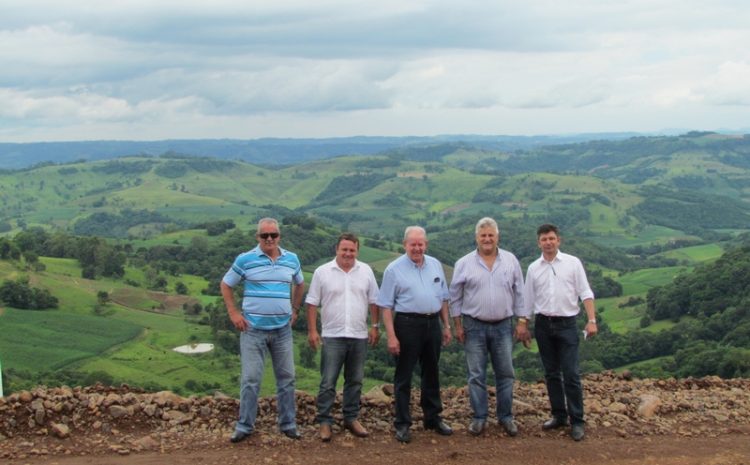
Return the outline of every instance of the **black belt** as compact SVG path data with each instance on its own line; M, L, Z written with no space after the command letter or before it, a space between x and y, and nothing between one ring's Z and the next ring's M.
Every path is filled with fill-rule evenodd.
M543 319L551 321L563 321L577 318L577 315L573 316L553 316L542 314L536 314L536 318L541 319Z
M493 325L498 324L506 320L508 318L497 320L485 320L468 315L464 314L463 316L488 325Z
M430 319L437 318L440 312L430 313L423 313L401 312L396 312L396 316L406 317L407 318L411 318Z

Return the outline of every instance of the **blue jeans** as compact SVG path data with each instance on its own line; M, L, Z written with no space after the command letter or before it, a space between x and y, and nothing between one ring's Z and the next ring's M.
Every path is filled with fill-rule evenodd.
M336 385L342 366L344 369L343 414L345 422L351 422L357 419L359 414L362 383L364 376L364 366L367 347L367 339L346 338L342 337L331 338L325 337L323 341L321 356L321 379L317 403L317 421L321 423L332 424L333 420L331 413L336 396Z
M394 328L396 336L400 344L400 353L396 358L396 366L394 376L395 417L394 424L397 428L401 426L411 426L412 420L410 412L411 387L412 375L418 363L421 369L421 400L420 405L423 412L423 424L427 427L431 427L437 424L441 419L442 406L440 394L439 371L438 367L442 342L442 332L439 318L435 316L431 318L413 317L397 312L394 318Z
M578 361L579 332L577 328L576 317L547 317L543 315L537 315L535 319L535 336L545 373L545 379L553 417L562 420L569 418L571 424L584 424L583 392Z
M467 367L469 398L475 419L487 420L488 414L488 397L486 381L488 355L493 368L496 391L496 412L498 421L503 422L513 420L512 409L514 374L512 359L512 318L507 318L496 323L487 323L465 315L462 319L465 336L464 348Z
M240 340L241 365L240 394L240 408L239 419L235 427L236 431L250 434L254 429L257 413L258 400L264 369L266 354L270 353L276 381L276 387L278 411L278 424L281 431L285 431L296 428L295 379L295 368L293 355L292 334L291 326L287 325L281 328L272 330L262 330L250 328L241 333Z

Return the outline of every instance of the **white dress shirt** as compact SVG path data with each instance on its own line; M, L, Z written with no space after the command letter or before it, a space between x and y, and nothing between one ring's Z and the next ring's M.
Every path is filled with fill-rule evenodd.
M378 295L378 286L372 270L370 266L357 260L348 273L341 269L335 260L322 265L315 270L305 302L320 308L322 331L322 337L343 337L364 339L368 337L367 317L369 310L369 305L375 303Z
M529 265L526 276L524 296L524 301L527 308L535 314L543 314L549 316L576 316L579 312L578 300L594 299L594 295L589 285L583 265L577 257L557 251L556 257L551 261L546 261L543 256Z

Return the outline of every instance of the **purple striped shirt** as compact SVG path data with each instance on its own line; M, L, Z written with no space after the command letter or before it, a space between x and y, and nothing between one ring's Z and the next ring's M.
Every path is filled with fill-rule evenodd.
M455 264L453 277L450 287L450 311L451 317L457 317L463 314L485 321L496 321L515 316L528 318L530 314L523 301L524 297L523 292L524 286L522 270L516 257L508 251L499 248L492 270L487 267L482 258L476 250L459 259Z

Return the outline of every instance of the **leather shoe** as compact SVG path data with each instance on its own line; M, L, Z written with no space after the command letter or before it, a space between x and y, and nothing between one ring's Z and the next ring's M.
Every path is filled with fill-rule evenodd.
M425 425L425 429L432 430L436 431L439 434L445 436L449 436L453 434L452 428L446 423L442 419L437 422L429 425Z
M243 441L253 434L251 433L253 432L243 432L235 430L231 436L230 438L230 442L233 443L238 443Z
M565 419L561 419L554 417L543 423L542 428L544 430L550 430L568 426L568 421Z
M349 431L356 437L364 438L369 436L368 432L358 420L354 420L350 422L345 422L344 427Z
M331 440L332 436L332 432L331 425L326 423L322 423L320 426L320 433L319 431L320 439L324 442L328 442Z
M400 426L396 427L396 431L395 436L398 441L402 443L409 443L411 440L411 434L408 426L404 425L405 426Z
M285 430L281 432L287 437L291 439L297 440L301 439L301 435L297 430L296 428Z
M574 441L581 441L584 437L585 433L584 426L583 424L574 424L572 426L570 434Z
M509 436L514 437L518 435L518 428L515 422L512 419L510 420L503 421L499 424L504 428L506 432Z
M484 430L486 425L486 421L482 419L474 419L470 424L468 430L471 435L477 436L481 434Z

